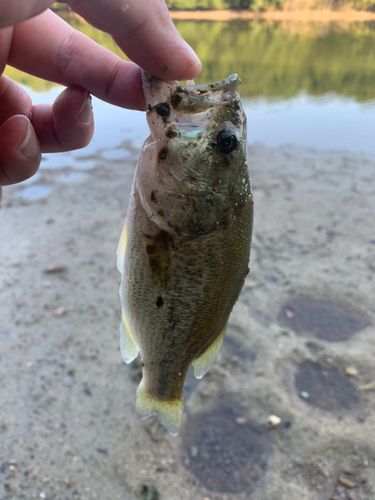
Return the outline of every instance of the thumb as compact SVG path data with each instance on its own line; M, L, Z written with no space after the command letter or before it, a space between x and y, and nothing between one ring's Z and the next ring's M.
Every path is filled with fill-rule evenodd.
M37 137L33 127L29 119L23 115L13 115L2 124L0 128L0 185L7 185L17 183L25 180L35 174L38 169L41 159L41 153Z

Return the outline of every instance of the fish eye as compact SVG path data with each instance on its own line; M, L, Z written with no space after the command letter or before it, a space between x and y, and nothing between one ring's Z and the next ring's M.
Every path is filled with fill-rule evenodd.
M238 141L236 135L227 130L223 130L219 132L216 142L221 152L225 154L229 154L231 152L235 149L236 149Z

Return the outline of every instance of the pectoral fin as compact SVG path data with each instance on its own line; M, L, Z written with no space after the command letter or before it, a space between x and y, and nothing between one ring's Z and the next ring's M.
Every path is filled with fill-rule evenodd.
M120 273L123 273L124 267L125 253L127 241L128 232L127 223L127 219L125 219L118 246L117 251L117 267Z
M125 363L129 364L137 357L139 352L139 348L134 336L131 330L130 325L123 310L122 310L122 318L120 328L120 344L121 354L123 359Z
M152 415L156 415L160 422L166 429L171 434L174 436L178 435L181 425L184 402L182 395L180 399L173 401L165 401L159 400L149 394L145 387L143 378L138 387L137 392L135 409L138 417L144 419Z
M222 344L227 325L225 326L216 339L201 356L193 361L194 372L196 379L201 379L205 375L212 365L219 351Z

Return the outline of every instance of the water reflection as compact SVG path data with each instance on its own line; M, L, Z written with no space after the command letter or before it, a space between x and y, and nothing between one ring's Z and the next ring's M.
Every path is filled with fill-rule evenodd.
M259 20L220 22L200 21L184 21L176 20L175 24L179 32L197 52L203 63L203 73L197 78L197 82L217 81L234 72L240 74L243 82L241 90L243 97L255 97L260 96L268 98L279 97L286 99L299 95L302 90L309 95L323 95L329 92L345 96L352 96L361 103L375 98L375 88L373 84L375 75L375 22L355 22L351 23L335 22L325 23L285 21L272 22ZM75 28L118 55L125 57L110 36L75 18L69 18L69 23ZM6 73L13 78L17 78L25 85L36 90L47 90L50 84L43 83L30 76L17 74L13 69L9 68Z
M375 107L375 22L345 24L283 21L273 22L252 20L224 22L194 21L176 21L177 29L195 49L203 62L203 70L196 83L219 80L233 72L239 73L242 80L241 94L248 117L248 139L250 143L259 142L269 146L294 143L321 149L345 149L375 155L374 127ZM143 113L123 110L94 99L96 130L93 140L85 150L61 155L45 155L41 167L50 169L67 167L89 170L102 161L120 161L127 156L136 155L148 132ZM8 67L6 73L30 89L34 102L52 102L61 90ZM117 54L122 55L111 37L74 18L68 21L76 28ZM48 92L42 95L38 91Z
M269 22L252 20L250 21L212 22L178 21L176 25L180 33L197 51L203 62L203 71L199 80L210 81L221 79L224 75L236 72L241 75L243 83L241 90L243 96L252 97L261 96L270 98L280 96L286 99L298 95L301 91L314 96L331 92L345 96L352 96L359 101L375 99L375 88L373 84L375 75L375 56L373 48L375 41L375 22L345 24L337 23Z

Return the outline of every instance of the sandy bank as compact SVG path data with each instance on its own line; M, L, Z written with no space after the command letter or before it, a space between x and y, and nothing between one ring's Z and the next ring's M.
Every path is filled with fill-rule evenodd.
M321 500L334 499L371 500L375 489L375 357L374 252L375 161L358 154L341 151L321 151L290 145L272 148L252 144L248 151L256 205L251 270L230 320L223 347L213 367L201 381L189 378L182 435L173 439L154 418L139 422L134 413L135 392L140 379L140 363L124 364L119 353L119 280L115 254L133 178L137 152L108 162L97 156L97 165L79 182L62 183L57 180L62 170L42 168L35 185L52 185L49 195L36 199L21 199L22 186L5 187L0 214L2 237L0 265L0 499L109 500L204 500ZM272 413L283 420L277 429L268 430L264 424Z

